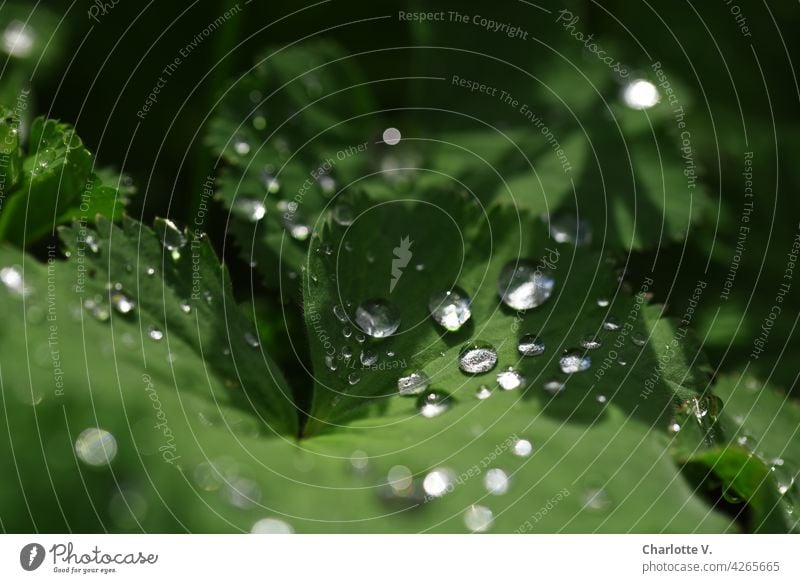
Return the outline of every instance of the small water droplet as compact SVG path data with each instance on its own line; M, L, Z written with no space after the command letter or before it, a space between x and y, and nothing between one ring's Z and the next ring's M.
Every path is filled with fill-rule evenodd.
M360 361L362 366L369 367L375 365L378 361L378 354L374 351L367 349L363 349L360 355Z
M471 374L483 374L493 369L497 362L497 355L495 349L490 345L486 343L473 343L465 346L462 350L459 356L459 366L462 371Z
M619 329L620 325L617 319L613 317L609 317L604 321L602 325L603 329L610 331L615 331Z
M186 300L182 300L179 305L180 310L185 314L189 314L192 310L191 304Z
M355 336L356 341L360 344L362 344L366 341L366 337L365 335L361 333L357 333Z
M87 233L84 238L83 242L89 249L93 254L97 255L100 250L100 243L96 236L91 233Z
M177 261L180 257L180 250L187 244L187 237L184 231L179 228L172 220L159 217L155 219L154 224L156 233L163 247L170 252L173 259Z
M511 390L519 388L525 382L525 378L517 372L511 368L497 374L497 381L500 387L504 390Z
M503 495L508 491L509 483L509 479L506 473L502 469L494 468L488 470L484 476L484 486L489 494L496 495Z
M155 327L150 327L148 330L148 335L152 340L159 341L163 338L164 334L162 331Z
M543 383L543 389L552 394L557 394L561 392L565 389L565 383L559 380L555 379L551 379Z
M109 432L99 428L93 427L88 428L81 432L75 442L75 451L77 456L80 460L88 465L98 467L108 465L113 461L117 454L118 447L115 437Z
M329 195L335 192L336 188L336 182L332 176L325 174L318 176L317 181L324 195Z
M601 404L605 404L607 401L607 397L604 395L600 394L596 396L596 401Z
M367 453L361 450L355 450L351 455L349 460L351 468L357 472L362 473L366 471L368 467L369 463L369 458Z
M592 236L590 225L585 219L578 219L576 215L569 213L564 213L550 218L549 223L549 229L550 237L555 241L562 244L566 243L578 246L584 246L590 244Z
M430 384L430 379L426 373L419 371L398 379L398 391L400 395L415 395L420 394L426 391Z
M2 35L2 50L12 57L21 58L27 58L31 53L35 43L35 37L31 26L19 20L12 20L5 28Z
M250 332L246 332L244 335L244 339L247 344L252 348L257 348L261 345L258 339L254 334Z
M476 392L476 398L480 400L484 400L490 397L492 393L491 389L485 385L481 385Z
M643 79L635 79L625 86L622 97L625 104L629 107L636 110L643 110L651 108L660 102L661 97L657 87L652 83Z
M372 299L364 302L357 308L355 316L355 321L362 331L368 335L375 338L384 338L390 336L396 332L400 325L400 316L398 310L392 304L385 300L379 299Z
M472 532L484 532L490 529L493 522L493 514L491 510L484 506L478 505L472 505L464 512L464 522L466 527Z
M352 330L348 327L346 327L342 329L342 334L344 338L350 338L352 335Z
M251 148L249 143L242 138L238 137L234 140L233 147L236 153L243 156L249 154Z
M612 502L606 491L602 488L596 487L589 487L582 494L583 508L590 511L597 512L603 512L610 508Z
M93 298L87 298L84 302L85 309L97 320L103 322L107 321L109 319L110 315L109 311L104 302L102 297L98 295Z
M608 307L610 304L610 300L604 297L601 297L596 300L597 305L600 307Z
M113 291L110 296L110 303L117 312L124 315L132 312L135 308L135 302L124 293L120 291Z
M333 219L339 226L347 226L352 225L354 218L354 213L352 207L344 203L340 203L335 206L332 212Z
M400 131L397 128L392 127L385 129L382 136L384 143L391 146L397 145L401 140L402 136Z
M598 338L593 335L588 335L583 338L579 343L581 347L587 350L595 350L601 348L602 342Z
M351 385L355 385L359 383L361 379L361 378L357 373L353 372L348 375L348 383Z
M646 345L647 341L647 338L641 334L635 332L631 334L631 339L634 345L641 347Z
M543 354L546 348L544 343L536 334L526 334L520 338L518 345L518 352L523 356L537 356Z
M519 439L515 441L512 447L512 451L516 456L521 457L528 457L532 453L533 447L532 443L525 439Z
M152 277L154 276L156 271L154 267L147 267L146 270L146 275L150 277Z
M344 323L348 321L348 318L344 308L340 305L333 306L333 314L340 322Z
M574 350L568 350L559 360L559 364L561 371L567 374L571 374L588 370L591 366L591 358L580 351Z
M551 296L555 283L554 278L547 272L541 270L529 261L521 260L509 262L502 270L498 279L497 287L500 298L508 307L518 311L526 310L540 306Z
M259 520L252 525L250 532L253 534L271 534L278 535L293 534L294 530L290 524L282 520L274 518L265 518Z
M422 416L428 418L432 418L441 415L450 408L452 399L448 394L442 391L432 391L420 396L417 402L417 406Z
M471 299L464 291L459 288L455 288L445 292L438 292L431 295L428 304L430 314L437 323L448 331L457 331L471 318Z
M240 218L250 222L257 222L265 217L267 210L263 201L255 198L245 197L237 197L232 207L234 214Z
M29 294L29 289L26 288L24 284L24 280L21 269L15 266L0 268L0 280L12 295L25 296Z
M446 468L435 468L426 475L423 481L423 488L426 494L433 498L438 498L443 496L453 489L455 482L455 477L452 471Z
M330 371L336 371L338 367L338 365L334 356L332 355L326 355L324 360L327 367Z
M350 347L346 346L342 348L341 353L343 357L345 360L349 360L353 355L352 349Z

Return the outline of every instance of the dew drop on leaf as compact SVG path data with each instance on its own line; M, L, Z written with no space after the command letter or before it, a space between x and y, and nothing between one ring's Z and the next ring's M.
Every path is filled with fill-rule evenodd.
M484 506L480 505L472 505L464 512L464 523L468 530L472 532L485 532L491 527L494 518L491 510Z
M502 270L499 276L497 285L498 293L502 301L509 307L518 311L526 310L540 306L551 296L555 283L554 279L551 274L538 268L531 262L524 260L509 262Z
M398 391L400 395L416 395L425 392L428 388L430 384L430 379L426 373L419 371L398 379Z
M518 352L523 356L537 356L543 354L546 349L544 342L535 334L526 334L520 338L518 345Z
M523 376L511 368L508 369L497 374L497 381L499 386L504 390L513 390L519 388L525 381Z
M355 318L355 322L365 334L375 338L384 338L390 336L396 332L400 325L400 316L396 307L388 301L380 299L372 299L364 302L356 308Z
M512 450L513 454L519 457L528 457L532 452L533 448L532 444L529 440L523 439L517 439L512 446Z
M448 331L457 331L471 318L471 298L462 290L458 288L454 288L445 292L438 292L431 295L428 306L430 313L434 320L438 324Z
M245 197L237 197L232 207L234 214L238 217L249 222L257 222L264 218L266 214L266 207L264 202L255 198Z
M579 351L575 350L568 350L559 360L559 364L561 371L567 374L571 374L588 370L591 366L591 358Z
M428 473L423 480L423 488L427 496L435 498L441 497L448 493L454 486L455 479L452 471L446 468L435 468Z
M83 430L75 441L75 451L78 458L87 465L98 467L110 464L116 456L118 447L115 437L109 432L99 428L94 427Z
M509 483L509 479L506 473L502 469L496 468L492 468L487 471L484 476L483 483L486 490L489 494L496 495L503 495L508 491Z
M253 534L293 534L294 530L290 524L282 520L274 518L265 518L259 520L252 525L250 532Z
M442 391L431 391L420 396L417 402L418 409L423 417L430 418L436 417L444 413L450 408L452 400L448 394Z

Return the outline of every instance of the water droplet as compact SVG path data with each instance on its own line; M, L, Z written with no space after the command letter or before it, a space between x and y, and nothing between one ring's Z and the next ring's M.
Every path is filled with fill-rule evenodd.
M565 389L565 383L556 379L552 379L544 382L543 387L546 391L553 394L557 394L561 392Z
M164 334L162 331L157 328L151 326L148 330L148 335L152 340L159 341L163 338Z
M360 355L360 361L362 366L369 367L375 365L378 361L378 354L374 351L367 349L363 349Z
M420 394L426 391L430 384L430 379L426 373L419 371L398 379L398 391L400 395L415 395Z
M186 300L182 300L179 305L180 310L185 314L189 314L192 310L191 304Z
M601 341L593 335L589 335L580 340L580 346L587 350L594 350L599 349L602 345Z
M234 140L233 147L236 153L243 156L248 155L251 149L250 144L241 137L238 137Z
M348 321L348 317L346 313L344 308L340 305L333 306L333 314L340 322L344 323Z
M605 404L607 401L607 397L604 395L600 394L596 396L596 401L601 404Z
M88 465L99 467L110 464L116 456L118 448L116 438L109 432L101 428L88 428L81 432L75 443L75 451L79 459Z
M646 345L647 341L646 337L636 332L631 334L631 339L634 345L641 347Z
M252 348L257 348L261 345L258 339L254 334L250 332L246 332L244 335L244 339L247 344Z
M521 457L528 457L532 453L533 447L532 443L525 439L519 439L515 441L512 447L512 451L516 456Z
M294 530L291 525L286 522L285 521L273 518L265 518L259 520L252 525L250 533L255 534L293 534Z
M423 489L428 496L435 498L441 497L451 491L455 483L455 477L452 471L446 468L435 468L426 475L423 481Z
M359 383L361 379L359 375L357 373L353 372L348 375L348 383L351 385L355 385Z
M501 271L497 285L499 294L503 303L515 310L520 311L537 307L544 303L551 295L555 284L554 278L548 273L539 269L528 261L522 260L518 262L513 261L508 263Z
M459 288L454 288L450 291L433 293L430 297L428 306L431 315L438 324L449 331L457 331L470 319L471 315L470 304L471 306L471 299L464 291Z
M110 316L109 310L105 305L102 297L98 295L93 298L87 298L84 302L84 306L89 313L97 320L103 322L107 321Z
M559 360L559 364L561 371L567 374L571 374L588 370L591 366L591 358L577 350L568 350Z
M493 522L493 514L491 510L484 506L478 505L472 505L464 512L464 522L466 527L472 532L485 532L490 528Z
M604 297L601 297L596 300L597 305L600 307L608 307L610 304L610 300Z
M360 344L363 344L366 340L366 336L363 334L359 333L355 335L355 337L356 341Z
M497 355L495 350L491 345L484 343L467 344L462 350L459 356L459 366L462 371L471 374L482 374L488 372L493 369L497 362Z
M537 356L545 352L546 347L543 341L535 334L526 334L520 338L518 345L518 352L523 356Z
M350 347L346 346L342 348L341 353L343 357L345 360L349 360L353 355L352 349Z
M392 304L385 300L379 299L372 299L364 302L357 308L355 316L355 321L362 331L368 335L375 338L382 338L387 337L395 333L400 325L400 316L398 311Z
M0 268L0 280L12 294L20 296L25 296L29 294L29 290L24 286L24 280L21 269L15 266Z
M151 267L147 267L146 270L146 275L150 277L152 277L154 276L156 271L155 268Z
M100 250L100 243L96 236L91 233L87 233L84 238L83 242L89 249L93 254L97 255Z
M419 272L424 271L425 267L425 265L421 263L415 265L415 270Z
M257 506L260 502L262 495L261 489L257 483L250 479L239 476L234 476L225 483L223 494L226 501L233 506L242 509L249 509Z
M327 367L330 371L336 371L338 367L335 357L332 355L326 355L325 358L325 363Z
M344 338L350 338L352 335L352 330L348 327L344 327L342 330L342 334Z
M154 222L154 226L158 237L165 249L170 252L173 259L177 261L180 257L180 250L187 244L187 237L184 231L180 229L173 221L163 218L156 218Z
M511 390L519 388L525 382L525 378L517 372L511 368L497 374L497 381L500 387L504 390Z
M391 127L386 129L385 129L382 136L384 143L391 146L397 145L401 140L401 132L397 128Z
M339 226L348 226L352 224L354 220L354 213L352 207L344 203L340 203L335 206L332 212L333 219Z
M264 218L266 214L266 207L263 201L254 198L244 197L237 197L232 207L234 214L239 217L250 222L257 222Z
M432 418L441 415L450 408L452 399L447 393L440 391L431 391L419 397L417 405L421 415L427 418Z
M615 331L619 329L620 325L617 319L613 317L609 317L604 321L602 325L603 329L610 331Z
M584 246L591 243L592 234L590 225L586 220L577 218L574 214L566 213L549 218L549 233L551 238L558 243L565 243L572 244L576 246Z
M329 195L335 192L336 188L336 182L332 176L326 174L318 176L317 181L324 194Z
M13 20L8 24L3 32L2 39L2 48L8 55L18 58L27 58L31 53L35 43L35 39L32 28L21 21L17 20Z
M673 421L669 424L667 429L669 433L673 434L677 434L681 429L681 425L678 423Z
M390 469L387 475L387 482L395 494L401 495L410 490L413 485L413 476L409 468L401 465L396 465Z
M612 502L609 496L603 488L595 487L585 489L582 495L583 508L590 511L597 512L604 512L611 506Z
M356 450L351 454L350 458L350 462L351 468L357 472L361 473L367 470L369 462L369 458L367 453L361 450Z
M110 303L119 314L130 314L135 308L135 302L121 291L113 291L110 296Z
M485 385L481 385L476 392L476 398L480 400L484 400L490 397L492 393L491 389Z
M646 80L640 79L635 79L625 86L623 93L623 100L628 107L637 110L644 110L652 107L659 103L661 97L657 88L654 84Z
M509 483L509 479L506 473L502 469L494 468L488 470L484 476L483 483L488 493L494 495L503 495L508 491Z

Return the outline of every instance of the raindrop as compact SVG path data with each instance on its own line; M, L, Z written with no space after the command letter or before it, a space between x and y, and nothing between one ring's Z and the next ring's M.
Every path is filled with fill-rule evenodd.
M513 261L508 263L501 271L497 285L499 294L503 303L515 310L520 311L537 307L544 303L551 295L555 282L554 278L550 274L539 269L527 260L520 260L519 262Z
M333 219L339 226L348 226L352 224L354 220L354 215L352 207L342 203L335 206L332 212Z
M654 84L646 80L641 79L637 79L630 82L623 90L623 99L626 105L632 109L641 110L649 109L659 103L661 97L657 88Z
M233 144L234 149L237 154L244 156L249 154L251 148L248 142L241 138L237 138Z
M246 332L244 335L244 339L247 344L252 348L257 348L261 345L258 339L254 334L250 332Z
M631 335L631 339L634 345L641 347L646 345L647 341L646 337L636 332Z
M608 509L612 503L610 498L604 489L596 487L592 487L585 490L582 495L583 508L590 511L598 512L602 512Z
M525 382L525 378L517 372L511 368L497 374L497 382L503 390L511 390L519 388Z
M333 309L333 314L340 322L344 323L348 321L348 317L346 313L344 308L340 305L336 305Z
M410 490L413 485L413 477L411 471L407 467L400 465L391 467L387 475L387 482L395 494L402 495Z
M88 465L99 467L110 464L116 456L118 447L117 442L113 435L108 431L98 428L88 428L81 432L75 442L75 451L79 459Z
M552 379L544 382L543 387L546 391L553 394L557 394L561 392L565 389L565 383L556 379Z
M610 301L606 298L605 297L601 297L596 300L597 305L600 307L607 307L610 305Z
M155 268L151 267L147 267L146 270L146 275L150 277L152 277L154 276L156 271Z
M490 388L485 385L481 385L476 392L476 398L480 400L484 400L490 397L492 393Z
M263 201L254 198L244 197L237 197L233 205L232 209L235 215L250 222L257 222L264 218L266 214L266 207Z
M464 291L459 288L453 288L452 290L444 292L435 293L430 296L428 307L431 315L438 324L449 331L457 331L470 319L471 315L470 304L471 306L471 299Z
M382 137L384 142L388 145L392 146L396 145L400 142L401 138L401 132L397 128L391 127L384 130Z
M332 371L336 371L338 367L335 357L332 355L326 355L325 358L325 363L329 370Z
M469 344L463 348L459 356L459 366L462 371L471 374L482 374L488 372L493 369L497 362L497 355L495 350L491 345L483 343Z
M187 244L187 238L185 232L178 228L174 222L168 219L162 218L156 218L154 222L154 226L158 237L165 249L170 252L174 260L180 259L180 250Z
M159 341L163 338L164 334L162 331L157 328L153 327L150 327L148 331L148 335L152 340Z
M600 394L596 396L596 401L601 404L605 404L607 401L607 397L604 395Z
M182 300L179 305L180 310L185 314L189 314L192 310L191 305L187 300Z
M349 384L351 385L355 385L359 383L361 379L359 375L354 372L349 374L347 379Z
M448 394L441 391L431 391L419 397L417 404L419 410L422 416L428 418L432 418L441 415L450 408L452 400Z
M543 341L535 334L525 334L520 340L518 344L518 352L523 356L537 356L545 352L546 347Z
M93 298L87 298L84 302L84 306L94 318L99 321L104 322L108 320L110 316L109 311L105 305L101 296L98 295Z
M344 338L350 338L352 335L352 330L348 327L344 327L342 330L342 334Z
M369 367L375 365L378 361L378 354L371 350L365 349L361 351L360 357L360 361L362 366Z
M593 335L589 335L580 340L580 346L587 350L594 350L599 349L602 345L601 341Z
M20 268L15 266L13 267L5 267L0 270L0 280L11 293L20 296L28 295L29 291L24 284L24 279Z
M483 479L484 486L489 494L496 495L503 495L508 491L509 483L509 479L506 473L502 469L494 468L487 471Z
M324 174L318 177L317 181L324 194L329 195L333 193L336 189L336 181L329 175Z
M356 334L355 338L358 343L362 344L365 342L366 338L367 337L363 334L359 333L357 334Z
M590 244L592 236L591 229L589 223L583 219L579 219L573 214L566 213L549 218L549 233L551 238L558 243L568 243L577 246L584 246Z
M619 329L620 325L617 319L613 317L609 317L604 321L602 325L603 329L610 331L615 331Z
M533 447L531 442L525 439L519 439L512 445L512 451L516 456L521 457L528 457L532 453Z
M398 379L398 391L400 395L415 395L420 394L426 391L430 384L430 379L426 373L419 371Z
M392 304L385 300L379 299L372 299L364 302L357 308L355 316L355 323L368 335L375 338L382 338L387 337L395 333L400 325L400 316L398 311Z
M441 497L448 493L454 487L455 479L452 471L446 468L435 468L426 475L423 481L423 489L428 496L435 498Z
M591 358L588 356L576 350L568 350L559 360L559 364L561 371L567 374L571 374L588 370L591 366Z
M286 522L285 521L273 518L265 518L259 520L252 525L250 533L255 534L293 534L294 530L291 525Z
M83 242L89 249L95 255L99 253L100 249L100 243L94 234L88 233L84 236Z
M120 291L113 291L110 296L110 303L119 314L130 314L135 308L135 302L122 292Z
M346 346L342 348L341 353L343 357L345 360L349 360L353 355L352 349L350 347Z
M472 505L464 512L464 522L466 527L473 532L485 532L490 528L493 522L493 514L491 510L481 505Z

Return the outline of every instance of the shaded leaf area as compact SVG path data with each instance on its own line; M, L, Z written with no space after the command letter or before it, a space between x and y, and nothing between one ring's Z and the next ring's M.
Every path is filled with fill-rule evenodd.
M3 203L0 207L0 239L22 246L31 244L53 232L56 226L77 219L90 223L98 213L115 219L122 216L127 199L134 192L129 184L110 170L94 171L94 158L70 125L41 117L34 119L27 137L20 135L21 113L18 109L3 109L0 124L0 136L3 140L2 154L7 163L4 180L0 188Z

